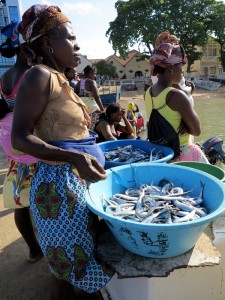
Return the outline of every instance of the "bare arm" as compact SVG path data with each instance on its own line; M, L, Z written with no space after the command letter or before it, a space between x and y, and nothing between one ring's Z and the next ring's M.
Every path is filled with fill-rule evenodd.
M194 109L193 108L188 98L185 93L179 90L175 89L170 92L167 97L167 105L173 110L177 111L181 114L183 122L184 122L187 128L188 133L189 133L195 136L199 136L201 133L200 121L198 116Z
M75 151L65 150L61 148L50 145L37 137L33 135L35 124L40 117L47 104L50 87L50 75L49 71L40 66L35 66L27 74L17 94L14 112L14 118L12 132L12 144L14 148L34 156L40 159L52 161L62 161L70 163L76 166L81 177L91 182L106 178L105 172L95 158L90 155Z
M133 128L131 124L127 118L126 119L125 110L123 107L122 111L123 115L122 116L124 123L124 125L118 124L118 130L129 135L134 134Z
M89 79L87 79L85 83L85 89L88 91L92 92L92 94L94 98L100 109L100 111L104 111L104 108L100 97L98 91L97 83L93 80Z
M77 95L79 96L80 88L80 80L76 85L74 90Z

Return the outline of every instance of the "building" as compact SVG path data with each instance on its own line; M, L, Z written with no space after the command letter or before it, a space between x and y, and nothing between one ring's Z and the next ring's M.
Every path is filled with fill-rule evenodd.
M207 43L204 48L199 48L198 46L197 50L204 53L201 59L194 62L194 63L191 67L191 74L187 74L192 77L198 77L203 78L216 77L222 73L222 68L221 64L219 60L220 52L220 45L210 36ZM145 60L138 60L142 54L136 50L129 51L126 59L123 59L116 55L112 55L102 60L112 64L116 67L118 76L121 79L132 79L145 78L150 76L150 67L149 63ZM102 59L91 59L92 63L94 64ZM187 76L186 69L184 66L185 76Z
M142 55L142 54L136 50L132 50L127 53L127 57L124 59L114 54L102 60L104 60L108 63L113 64L116 68L118 76L121 79L142 79L150 76L150 67L149 63L145 60L139 60ZM92 59L93 65L97 62L102 59Z
M202 48L198 48L198 52L199 51L203 53L201 60L199 60L195 61L193 65L191 67L191 77L198 77L207 79L210 77L216 77L223 72L222 68L221 63L219 60L220 52L220 45L211 37L209 37L207 44Z
M80 58L81 58L81 62L80 63L76 68L77 73L81 75L82 73L83 75L83 72L84 68L88 65L92 66L93 64L91 60L87 59L87 56L83 55L81 55Z
M139 60L142 55L141 53L136 50L132 50L128 52L127 57L126 59L123 59L114 54L106 58L105 61L112 64L116 67L119 78L127 79L144 78L150 76L150 67L149 63L145 60Z
M14 19L19 20L21 19L20 8L20 4L18 0L1 0L0 3L0 29L8 24ZM4 72L9 68L14 65L15 61L15 57L11 58L5 58L0 55L0 78ZM6 40L5 36L0 35L0 44Z

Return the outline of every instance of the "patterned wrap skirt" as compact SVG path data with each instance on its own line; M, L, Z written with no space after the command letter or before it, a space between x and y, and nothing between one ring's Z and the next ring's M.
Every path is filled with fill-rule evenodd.
M30 202L30 208L36 229L40 245L52 272L57 278L65 280L77 287L87 292L92 293L104 287L112 277L113 272L108 270L96 260L96 242L98 223L98 217L88 210L85 198L87 183L79 177L76 168L68 164L55 165L39 162L37 170L32 179Z
M186 146L180 147L181 153L179 157L178 157L173 160L174 162L189 161L197 162L208 163L209 165L209 162L207 158L199 146L192 142L191 142Z
M28 164L17 162L11 159L9 163L9 168L4 180L3 189L3 199L4 207L13 209L28 207L30 206L30 190L32 177L36 170L37 165L36 163L32 164Z

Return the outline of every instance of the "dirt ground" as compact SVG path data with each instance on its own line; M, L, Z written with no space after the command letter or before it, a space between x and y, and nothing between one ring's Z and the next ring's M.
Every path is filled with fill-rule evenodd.
M26 257L28 253L28 249L20 234L16 228L14 221L14 214L12 209L4 209L3 206L2 191L3 181L7 171L8 162L0 148L0 300L48 300L49 291L50 273L44 258L35 263L31 264L26 261ZM138 105L146 121L144 105L143 94L142 90L134 91L122 92L120 102L126 110L128 102L133 102ZM200 91L196 90L196 96L206 93L206 91ZM225 94L225 88L218 90L219 95ZM146 139L146 132L142 132L141 137Z
M4 209L3 206L2 191L3 181L7 171L8 162L0 148L0 300L47 300L49 291L49 282L50 276L46 262L42 259L34 264L31 264L26 261L26 257L28 254L28 249L25 243L15 225L14 218L14 211L11 209Z

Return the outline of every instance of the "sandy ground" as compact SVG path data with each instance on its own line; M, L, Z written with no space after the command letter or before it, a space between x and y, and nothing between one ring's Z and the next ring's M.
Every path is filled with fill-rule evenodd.
M13 210L3 208L2 193L2 187L4 178L7 171L8 163L3 153L0 148L0 300L47 300L49 292L49 281L50 277L47 265L44 259L42 259L34 264L26 263L26 257L28 253L27 246L15 226ZM144 107L143 92L142 90L122 92L120 102L126 109L128 102L133 102L137 104L146 119ZM196 90L195 97L203 95L207 93L216 93L212 92ZM225 95L225 88L221 88L216 94L221 97L221 96ZM145 138L146 136L146 132L142 132L140 137Z
M8 163L2 152L0 150L0 300L47 300L49 291L48 283L50 278L48 268L46 263L43 258L35 264L31 264L26 261L26 257L28 253L28 249L25 243L17 229L14 222L14 214L12 209L3 209L2 192L2 186L5 175L7 171Z

